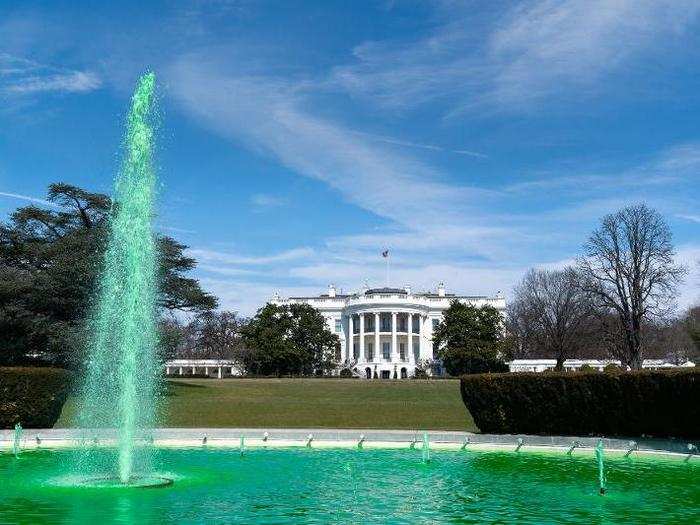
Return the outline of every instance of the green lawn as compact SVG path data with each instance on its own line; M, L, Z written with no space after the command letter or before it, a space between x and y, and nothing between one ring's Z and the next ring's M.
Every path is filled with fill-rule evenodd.
M410 429L477 430L472 419L461 400L458 380L410 381L375 381L316 379L177 379L168 381L168 394L161 425L168 427L245 427L271 428L280 427ZM69 426L75 408L70 399L55 427Z

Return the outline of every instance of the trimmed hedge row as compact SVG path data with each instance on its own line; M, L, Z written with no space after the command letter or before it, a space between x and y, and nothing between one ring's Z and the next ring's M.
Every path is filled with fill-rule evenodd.
M688 438L700 438L700 371L696 369L666 371L640 371L615 373L581 372L481 374L461 376L461 392L463 401L481 432L490 433L566 435L583 436L592 435L629 437L642 436Z
M59 417L64 403L69 392L72 375L69 371L55 368L35 367L0 367L0 428L13 428L17 422L25 428L51 428Z

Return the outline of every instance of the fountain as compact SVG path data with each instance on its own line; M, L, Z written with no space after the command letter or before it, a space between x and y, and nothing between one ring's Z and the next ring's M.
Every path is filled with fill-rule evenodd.
M576 448L580 446L580 442L577 440L573 440L566 454L570 456Z
M597 462L598 468L599 487L599 491L600 495L604 495L606 491L606 481L604 467L604 451L603 442L601 438L597 443L595 450L595 454Z
M430 462L429 437L427 432L423 433L422 457L422 461L426 464Z
M22 432L22 428L20 423L16 423L14 428L13 441L13 453L16 459L19 457Z
M116 457L97 453L91 448L84 449L76 465L77 474L96 477L101 481L115 480L122 484L142 485L151 469L149 448L136 446L136 441L154 426L156 413L156 395L160 386L160 369L156 353L157 339L156 324L157 266L156 246L152 229L156 178L153 165L154 105L155 75L148 72L140 78L132 98L127 120L122 166L115 180L112 212L104 263L100 278L95 313L89 325L88 360L79 408L79 426L84 429L117 429Z

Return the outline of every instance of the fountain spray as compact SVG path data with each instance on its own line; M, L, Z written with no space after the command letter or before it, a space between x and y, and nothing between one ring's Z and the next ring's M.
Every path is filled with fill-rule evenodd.
M128 483L136 470L148 469L148 458L136 458L136 454L147 455L144 450L136 451L135 444L137 436L153 426L156 412L155 396L159 386L160 369L156 353L157 340L156 325L157 267L156 247L152 227L156 180L153 164L155 74L146 72L139 80L132 98L127 120L122 166L115 180L112 212L103 268L101 273L95 314L89 326L88 361L78 423L83 428L118 428L118 451L115 465L88 465L88 470L112 470L108 473L117 476L121 483Z
M595 454L597 462L598 468L599 487L599 491L600 495L604 495L606 491L606 481L604 469L604 450L603 443L602 439L598 441L595 450Z

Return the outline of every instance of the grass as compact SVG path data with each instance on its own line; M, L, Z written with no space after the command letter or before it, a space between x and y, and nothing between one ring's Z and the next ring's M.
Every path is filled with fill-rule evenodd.
M461 400L458 380L367 381L327 379L173 379L168 381L167 395L161 419L163 427L189 427L326 428L428 429L477 431L473 421ZM68 400L56 428L69 426L74 414L74 403Z

